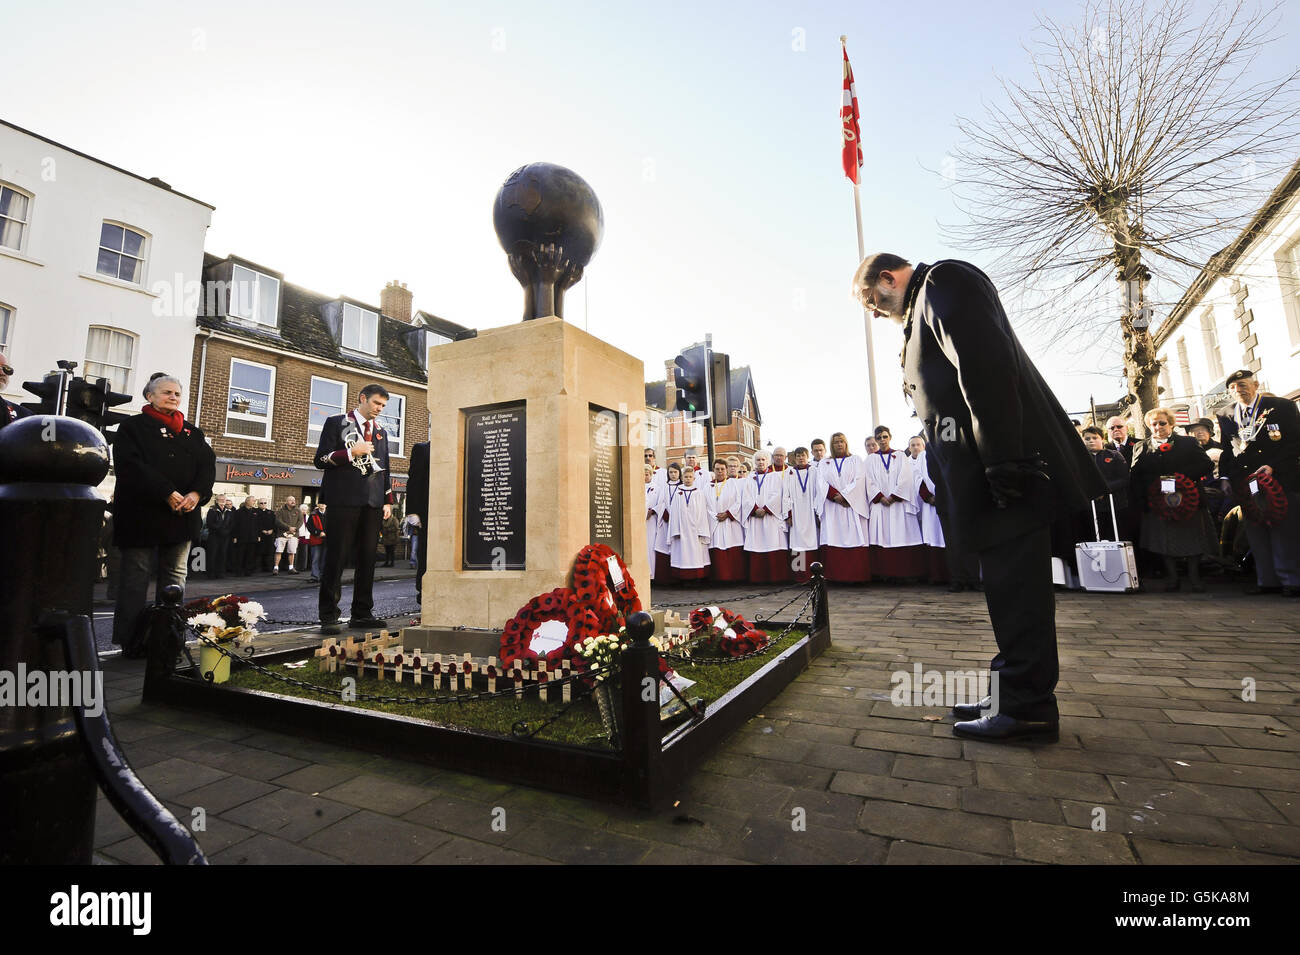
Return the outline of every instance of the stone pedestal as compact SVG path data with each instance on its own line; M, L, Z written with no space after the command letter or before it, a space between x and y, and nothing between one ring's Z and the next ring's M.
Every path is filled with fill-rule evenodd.
M592 504L593 483L610 485L611 459L621 496L616 532L622 536L621 552L645 605L649 605L650 585L645 536L643 475L644 363L554 316L479 332L478 337L430 348L428 370L431 429L430 498L428 513L428 570L423 583L422 623L424 628L476 627L500 629L531 597L567 584L572 561L581 548L594 541L592 526L598 519ZM491 501L483 501L478 486L467 487L468 465L498 476L522 465L526 470L523 520L516 513L502 522L523 530L524 544L492 548L486 536L476 536L485 519L491 525ZM524 461L507 452L484 464L482 412L522 410ZM601 455L594 436L593 411L602 410L619 415L619 443ZM499 554L498 569L470 569L465 562L481 564L484 551ZM474 461L468 462L467 421L476 428ZM470 509L468 525L477 542L467 550L467 494ZM522 555L523 569L509 567ZM593 466L593 454L604 460Z

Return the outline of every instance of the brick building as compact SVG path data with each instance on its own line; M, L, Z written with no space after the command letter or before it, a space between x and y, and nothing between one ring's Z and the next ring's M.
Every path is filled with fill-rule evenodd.
M715 428L715 455L722 457L733 455L749 459L761 446L761 413L757 402L751 368L747 366L740 366L730 371L729 393L732 410L731 423ZM646 409L657 409L664 414L663 432L659 445L661 462L680 459L686 447L697 447L703 457L707 445L704 421L686 422L681 412L676 410L673 360L666 360L665 365L667 379L646 383Z
M229 495L238 503L249 494L268 499L276 507L291 494L300 503L315 503L322 474L313 463L324 419L354 408L359 390L368 383L380 383L391 395L381 422L389 436L393 488L404 501L410 447L429 436L426 378L427 349L467 330L423 311L411 314L412 293L401 283L391 282L381 291L379 306L344 296L327 296L285 282L281 273L233 255L222 258L207 253L204 258L204 296L199 308L187 413L209 436L218 461L215 492Z

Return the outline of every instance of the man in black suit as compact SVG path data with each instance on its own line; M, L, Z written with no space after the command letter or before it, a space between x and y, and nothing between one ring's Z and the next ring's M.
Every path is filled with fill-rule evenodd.
M1124 418L1120 416L1112 416L1107 422L1108 439L1105 443L1109 447L1123 455L1125 464L1131 467L1133 453L1136 441L1128 432L1128 427Z
M1050 525L1057 515L1070 515L1106 489L1069 419L1017 341L992 282L973 264L951 260L913 266L897 255L882 253L864 259L853 279L853 293L864 307L904 325L904 386L925 428L928 449L938 467L937 496L968 548L980 555L987 604L999 652L990 665L996 680L998 710L993 712L988 701L954 707L956 736L996 741L1033 736L1055 741L1060 732L1055 690L1058 673Z
M31 415L31 411L0 397L0 429L19 418ZM14 370L8 363L7 358L4 354L0 352L0 392L7 388Z
M394 496L391 486L388 440L377 419L388 402L388 393L382 385L369 384L359 392L357 408L345 415L332 416L325 421L315 458L316 466L324 471L319 499L327 505L330 523L325 542L325 562L319 592L319 607L322 634L340 633L340 605L343 564L349 554L355 559L354 587L350 617L351 627L385 627L386 621L373 617L373 579L377 545L382 522L391 514Z
M217 495L214 503L206 516L205 525L207 532L207 566L209 579L219 579L225 576L230 541L235 513L225 495Z
M415 514L420 520L417 548L417 576L416 581L417 599L422 599L422 583L427 567L427 556L430 451L430 443L426 441L413 445L410 458L406 505L408 515Z
M1228 375L1227 386L1237 402L1232 418L1236 430L1219 461L1220 474L1229 480L1239 503L1255 503L1267 494L1260 486L1260 480L1266 477L1279 484L1286 500L1287 510L1281 521L1270 527L1249 518L1253 509L1243 508L1246 513L1245 529L1255 561L1257 583L1246 591L1250 594L1281 592L1289 597L1300 597L1300 411L1293 400L1263 394L1253 372L1243 369Z

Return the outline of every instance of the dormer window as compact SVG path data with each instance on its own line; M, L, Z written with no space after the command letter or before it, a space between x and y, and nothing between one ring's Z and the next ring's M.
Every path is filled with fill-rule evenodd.
M373 355L377 354L378 316L376 312L364 309L349 303L344 303L343 310L342 333L341 343L343 348Z
M278 326L278 298L280 283L278 279L239 265L233 265L228 310L230 316L274 328Z

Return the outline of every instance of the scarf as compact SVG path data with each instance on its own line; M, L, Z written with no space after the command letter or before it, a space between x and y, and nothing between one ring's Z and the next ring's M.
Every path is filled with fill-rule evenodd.
M171 412L160 412L151 405L144 405L143 413L161 422L174 434L178 434L183 427L184 419L182 412L178 410Z

